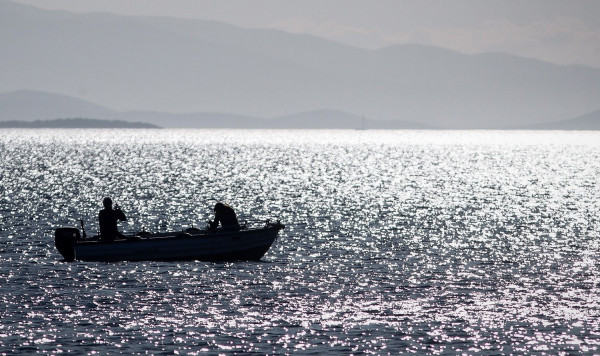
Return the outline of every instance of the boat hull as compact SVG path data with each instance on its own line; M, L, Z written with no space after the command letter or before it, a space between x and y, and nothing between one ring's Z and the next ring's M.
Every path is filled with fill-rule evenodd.
M69 243L61 242L59 250L66 260L94 261L101 262L130 261L165 261L188 260L213 261L259 261L269 249L277 237L279 231L284 226L272 224L263 228L234 231L207 231L193 235L184 233L172 234L160 234L110 242L106 241L71 241L72 254L65 246ZM56 241L57 249L59 245L57 236Z

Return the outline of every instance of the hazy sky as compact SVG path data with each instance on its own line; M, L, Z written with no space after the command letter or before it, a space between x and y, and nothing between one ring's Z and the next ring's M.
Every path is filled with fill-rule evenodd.
M434 0L218 0L14 0L22 3L50 9L59 9L77 12L94 12L99 11L130 15L143 15L181 17L221 21L244 27L273 28L299 33L306 33L365 48L377 48L398 43L419 43L440 46L470 53L497 51L542 59L561 64L585 64L600 68L600 0Z

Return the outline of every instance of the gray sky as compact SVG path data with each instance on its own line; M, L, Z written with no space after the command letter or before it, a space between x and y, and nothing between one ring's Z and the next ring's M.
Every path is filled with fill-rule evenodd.
M600 1L590 0L413 0L406 1L392 0L128 0L13 0L21 3L49 9L58 9L76 12L107 12L128 15L147 15L191 18L220 21L244 27L279 29L297 33L306 33L365 48L378 48L394 44L409 43L418 43L445 47L468 53L496 51L541 59L560 64L584 64L600 68Z

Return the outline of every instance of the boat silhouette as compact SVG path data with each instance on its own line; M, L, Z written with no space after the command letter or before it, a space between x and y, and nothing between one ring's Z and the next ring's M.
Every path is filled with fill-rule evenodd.
M187 260L212 261L216 262L225 261L259 261L266 253L276 239L280 230L285 227L278 221L274 223L267 220L262 227L254 228L248 228L244 226L240 230L190 228L183 231L158 233L150 233L143 231L125 238L112 241L105 241L96 236L89 239L83 239L80 230L75 227L63 227L55 229L55 246L66 261L99 261L104 262L127 261L164 261Z

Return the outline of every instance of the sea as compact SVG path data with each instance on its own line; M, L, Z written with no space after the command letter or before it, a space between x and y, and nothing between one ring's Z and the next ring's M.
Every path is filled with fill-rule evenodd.
M408 131L349 130L1 129L0 142L0 354L202 354L311 355L482 354L600 354L600 131ZM56 227L84 225L88 236L98 233L97 217L103 196L111 196L130 218L119 226L124 233L173 231L206 226L216 202L231 204L241 220L253 225L278 220L286 227L260 262L211 263L198 261L174 262L65 262L54 246L53 235Z

